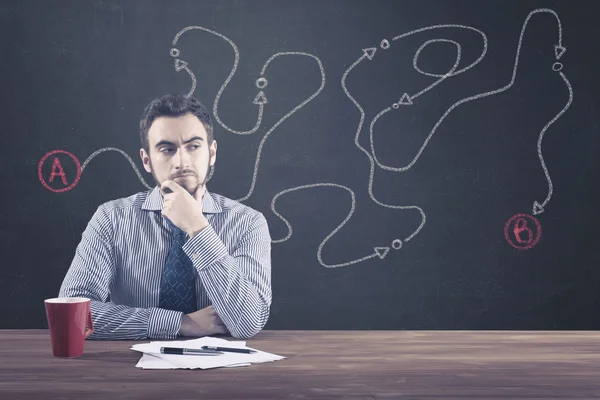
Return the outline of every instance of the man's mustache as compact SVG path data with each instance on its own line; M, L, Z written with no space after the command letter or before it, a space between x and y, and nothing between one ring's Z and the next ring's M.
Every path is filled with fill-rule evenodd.
M170 176L170 179L173 179L184 176L185 175L191 175L197 177L197 174L193 171L187 170L185 170Z

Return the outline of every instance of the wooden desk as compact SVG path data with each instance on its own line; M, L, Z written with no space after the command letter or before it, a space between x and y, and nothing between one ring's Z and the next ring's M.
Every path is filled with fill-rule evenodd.
M264 331L247 342L250 346L289 357L280 361L243 367L205 370L144 370L134 367L141 354L128 349L135 342L119 341L86 341L84 356L74 359L56 358L52 355L48 332L44 330L0 330L0 399L91 399L134 398L167 400L192 399L362 399L515 398L600 398L600 333L581 331L534 332L504 331Z

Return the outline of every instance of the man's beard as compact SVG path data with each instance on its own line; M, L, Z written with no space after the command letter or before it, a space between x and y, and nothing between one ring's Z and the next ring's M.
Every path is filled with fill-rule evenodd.
M199 189L206 185L211 176L211 171L210 160L209 158L207 165L206 173L203 182L199 183L191 190L187 187L182 185L185 190L193 196ZM153 169L151 160L149 160L149 165L153 179L154 179L156 184L160 187L162 182L159 181ZM188 171L182 173L193 173L196 178L198 177L197 173L189 171ZM170 177L168 179L172 181L173 177Z

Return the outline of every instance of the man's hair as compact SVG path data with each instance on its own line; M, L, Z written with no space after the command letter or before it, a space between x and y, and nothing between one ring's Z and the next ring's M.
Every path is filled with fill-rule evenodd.
M142 148L149 152L148 132L154 120L160 117L178 117L190 113L196 116L202 123L207 133L208 146L213 143L213 128L211 116L205 106L199 101L193 97L179 94L180 95L165 95L150 102L143 111L140 123L140 136Z

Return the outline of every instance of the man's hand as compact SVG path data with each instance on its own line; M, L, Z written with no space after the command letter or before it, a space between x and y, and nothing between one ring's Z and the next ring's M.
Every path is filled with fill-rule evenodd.
M203 186L197 190L201 193L196 193L195 198L191 195L183 188L175 182L171 180L165 180L161 186L161 190L164 194L164 198L162 215L168 218L172 223L192 237L209 225L209 224L202 211L202 199L206 189Z
M213 307L212 305L205 308L183 316L181 326L179 333L182 336L194 336L198 337L216 334L225 334L229 333L227 329Z

